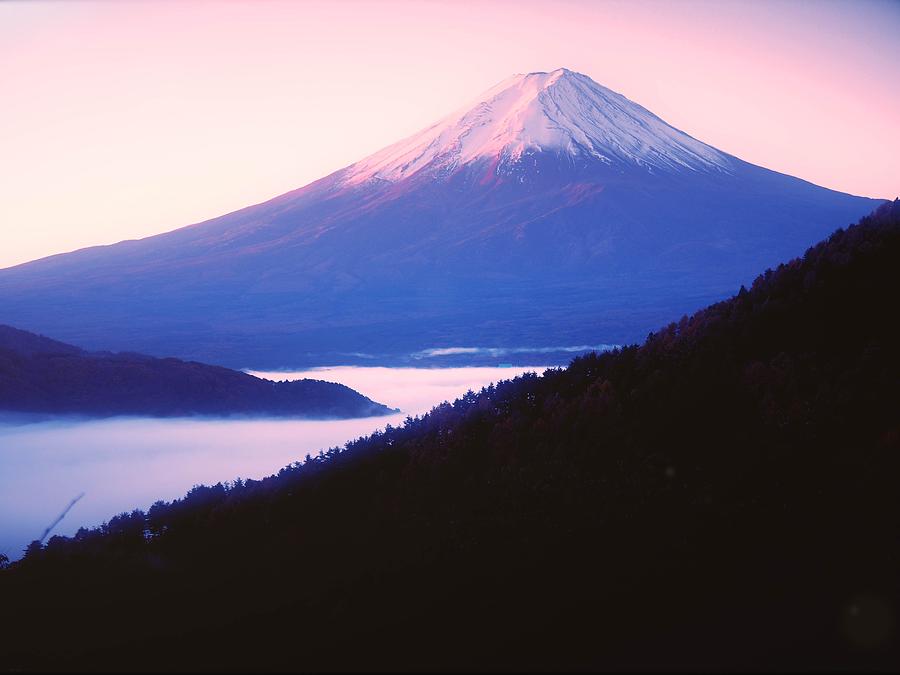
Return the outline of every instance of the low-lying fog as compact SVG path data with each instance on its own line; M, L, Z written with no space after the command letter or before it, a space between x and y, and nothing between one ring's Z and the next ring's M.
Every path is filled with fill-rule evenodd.
M304 371L254 374L276 380L307 377L343 383L379 402L402 409L400 414L384 417L344 420L250 420L118 418L98 421L58 421L23 424L0 423L0 552L16 560L29 542L39 537L73 498L85 493L51 534L72 535L81 526L96 526L119 512L148 507L158 499L170 500L184 495L192 486L242 478L260 478L274 473L287 464L391 424L398 425L409 414L414 416L429 411L433 406L501 379L508 379L527 371L543 372L543 367L511 368L443 368L439 369L336 367Z

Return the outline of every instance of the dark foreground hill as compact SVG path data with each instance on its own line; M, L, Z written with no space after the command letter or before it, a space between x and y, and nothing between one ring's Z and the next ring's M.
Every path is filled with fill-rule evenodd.
M801 669L896 670L900 665L898 614L900 595L900 355L896 300L900 285L900 202L896 202L756 280L751 289L658 331L641 346L576 359L568 368L506 382L434 409L429 415L292 466L262 481L197 488L180 500L116 518L102 528L32 546L24 560L0 575L2 663L6 668L209 669Z
M274 382L225 368L171 358L159 359L135 353L88 352L79 348L0 324L0 411L44 415L78 415L96 417L120 415L169 416L202 415L252 415L333 418L361 417L388 414L395 411L341 384L308 379L289 382Z

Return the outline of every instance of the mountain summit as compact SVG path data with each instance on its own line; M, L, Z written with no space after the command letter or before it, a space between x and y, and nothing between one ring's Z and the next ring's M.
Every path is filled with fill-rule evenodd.
M651 171L729 171L732 167L729 156L681 132L629 99L598 84L585 75L561 68L554 71L514 75L490 89L470 105L450 115L434 125L355 164L346 171L345 183L355 184L371 180L396 181L422 172L433 177L475 162L484 162L499 173L517 173L524 159L533 153L552 152L572 163L598 161L610 165L635 165Z
M560 69L508 78L465 107L419 133L306 186L257 205L160 235L43 259L0 271L0 319L94 349L109 349L178 356L236 367L272 368L341 363L436 363L439 358L506 360L506 353L529 363L567 361L578 347L640 340L651 328L727 295L767 267L802 253L812 243L874 209L881 201L836 192L743 161L686 135L635 103L580 74Z

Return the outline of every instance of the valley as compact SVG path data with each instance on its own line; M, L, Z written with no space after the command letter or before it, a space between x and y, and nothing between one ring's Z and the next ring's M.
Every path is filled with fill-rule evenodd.
M261 479L287 466L390 425L399 426L407 416L423 414L442 401L453 400L470 389L477 391L493 382L543 368L482 368L470 367L433 369L357 368L345 367L293 372L258 373L276 380L322 379L371 392L375 398L392 402L401 411L387 416L334 420L251 417L220 419L199 416L165 419L132 416L101 420L63 418L31 420L0 415L0 553L12 560L20 558L26 546L50 524L69 500L81 493L85 495L51 534L73 536L79 528L97 526L120 513L149 508L158 499L175 499L199 484L209 485L241 479Z

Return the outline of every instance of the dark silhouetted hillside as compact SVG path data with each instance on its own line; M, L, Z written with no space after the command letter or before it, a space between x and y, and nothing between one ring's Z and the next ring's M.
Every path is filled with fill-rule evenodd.
M54 415L110 416L115 415L177 416L196 415L252 415L336 418L359 417L388 414L395 411L341 384L308 379L288 382L274 382L225 368L171 358L160 359L133 353L88 352L76 347L7 326L0 326L0 411Z
M896 308L900 279L900 202L895 202L757 279L750 289L652 334L644 345L576 359L568 368L501 383L440 406L425 416L286 468L266 480L196 488L182 499L114 518L103 528L33 546L23 561L0 575L2 664L8 668L193 669L706 669L897 670L900 595L900 336Z

